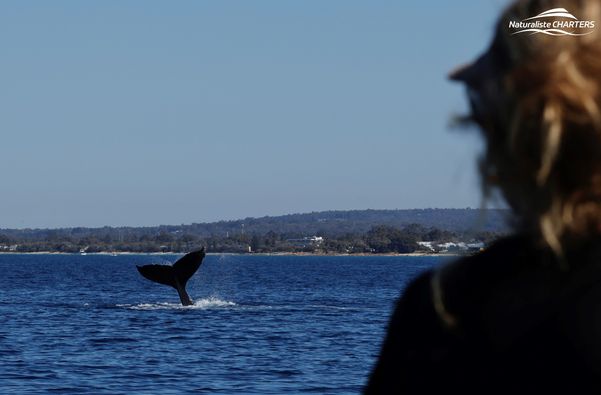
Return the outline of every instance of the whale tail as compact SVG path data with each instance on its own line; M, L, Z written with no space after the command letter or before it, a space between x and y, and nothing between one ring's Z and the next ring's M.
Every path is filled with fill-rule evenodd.
M202 248L191 252L182 257L171 266L165 265L156 265L156 264L140 266L136 266L141 275L154 282L170 286L176 289L180 298L182 305L192 305L193 303L186 291L185 287L188 281L199 268L205 256L204 248Z

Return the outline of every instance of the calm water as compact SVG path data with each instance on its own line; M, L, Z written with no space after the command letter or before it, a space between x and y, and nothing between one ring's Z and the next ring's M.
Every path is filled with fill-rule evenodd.
M406 282L420 272L439 262L439 257L377 257L209 256L188 285L189 294L196 302L194 306L181 307L175 290L143 279L135 269L135 264L174 262L178 256L0 255L0 393L156 393L291 394L296 393L355 394L360 392L377 354L392 306Z

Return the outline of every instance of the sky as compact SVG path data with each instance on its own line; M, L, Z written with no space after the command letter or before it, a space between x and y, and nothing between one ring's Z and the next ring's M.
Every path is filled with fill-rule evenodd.
M502 0L412 1L297 0L209 1L13 1L0 2L0 228L25 228L183 224L326 210L480 207L481 200L475 164L482 144L476 132L449 129L451 115L467 111L463 89L445 79L449 70L474 58L490 41L495 20L507 2Z

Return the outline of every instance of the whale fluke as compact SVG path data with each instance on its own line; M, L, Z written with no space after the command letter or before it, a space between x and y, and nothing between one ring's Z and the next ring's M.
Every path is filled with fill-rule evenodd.
M140 266L136 266L141 275L150 280L158 283L170 286L176 289L183 306L192 305L193 303L186 291L186 283L199 268L205 256L204 247L203 248L190 252L175 262L172 266L155 264Z

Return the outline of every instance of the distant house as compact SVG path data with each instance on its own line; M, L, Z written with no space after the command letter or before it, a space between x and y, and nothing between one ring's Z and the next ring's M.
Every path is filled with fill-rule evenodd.
M428 251L435 252L475 252L479 251L485 247L485 244L482 242L474 242L470 243L460 242L455 242L435 243L431 241L418 241L417 244L424 249Z
M321 245L324 241L323 237L317 236L309 236L311 237L306 237L295 239L287 239L286 241L295 247L302 248L311 247L309 246L313 247Z
M418 241L417 244L421 247L429 251L433 252L437 251L436 250L432 245L433 242L429 241Z
M442 243L437 245L438 248L443 252L448 252L459 251L463 250L463 251L467 250L465 243L461 242L456 243L454 242L445 242L447 243Z
M467 243L466 246L468 250L473 251L479 251L483 249L484 249L485 245L483 242L478 242L474 243Z

